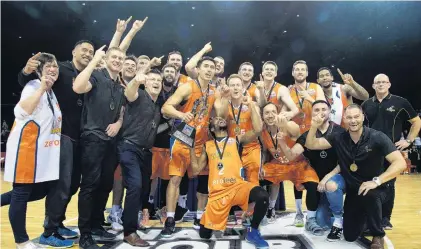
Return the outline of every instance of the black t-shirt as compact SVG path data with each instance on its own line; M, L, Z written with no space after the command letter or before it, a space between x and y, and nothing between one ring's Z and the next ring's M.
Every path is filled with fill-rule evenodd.
M171 124L170 124L168 119L165 119L161 113L160 125L163 124L167 123L168 124L168 128L156 135L154 146L154 147L161 148L170 148L170 138L171 138L170 134L172 129ZM166 92L163 88L157 100L157 103L159 106L160 111L162 107L166 101L174 92L174 90L169 91L171 92Z
M389 94L383 99L381 104L375 96L363 102L362 107L365 114L366 119L366 123L369 127L382 132L386 134L394 143L400 140L401 135L403 127L403 122L417 117L417 114L407 99L395 95Z
M316 172L320 180L326 175L332 171L338 164L338 158L336 153L334 149L332 148L325 150L310 150L305 147L306 139L308 134L308 130L297 139L297 143L299 143L304 149L304 153L303 151L304 156L308 159L311 165ZM338 125L330 121L330 124L326 132L322 133L321 131L317 130L316 137L318 138L327 136L329 134L340 133L345 131L345 129Z
M131 143L141 148L151 149L154 144L158 126L160 122L160 118L161 114L159 105L151 99L150 95L145 91L141 89L138 89L138 98L133 102L128 102L124 118L123 125L121 135L122 140L125 141L126 140Z
M83 107L83 95L75 93L72 88L74 80L80 72L74 67L70 61L66 61L64 62L58 62L59 68L59 76L57 80L54 84L52 88L57 98L62 114L62 134L68 136L74 140L78 140L80 136L81 115ZM21 86L24 86L31 80L39 78L35 72L29 75L24 75L22 69L18 75L18 81Z
M338 156L338 160L341 170L341 174L344 178L347 186L347 191L357 191L362 183L366 181L370 181L384 172L384 164L385 156L397 150L393 143L384 133L364 126L362 134L357 144L354 143L350 136L349 132L344 130L342 132L332 133L325 136L325 138L335 150ZM358 166L357 170L354 172L349 168L354 162Z
M107 126L118 121L122 106L126 105L126 99L124 95L124 89L118 80L112 80L106 68L93 71L89 81L92 85L92 89L84 95L84 107L82 113L82 135L93 134L105 140L111 140L112 138L105 133Z

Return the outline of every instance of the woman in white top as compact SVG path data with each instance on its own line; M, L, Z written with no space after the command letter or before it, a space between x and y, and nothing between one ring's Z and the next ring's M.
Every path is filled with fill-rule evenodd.
M9 218L17 245L17 249L27 249L38 248L29 239L26 231L25 224L27 206L27 202L44 198L51 187L53 187L59 175L60 140L62 116L60 108L56 98L51 88L54 83L58 78L59 72L58 64L54 55L46 53L41 53L38 59L39 63L37 70L40 79L30 81L23 89L20 100L14 109L15 120L7 142L7 151L5 166L4 180L13 183L13 190L1 195L2 206L10 203L9 212Z

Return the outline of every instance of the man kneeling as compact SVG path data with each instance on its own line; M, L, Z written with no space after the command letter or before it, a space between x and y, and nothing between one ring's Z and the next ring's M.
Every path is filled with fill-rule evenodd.
M213 137L213 140L207 141L200 157L196 157L194 149L190 150L191 163L194 175L197 175L207 164L209 168L209 199L204 214L201 219L199 233L201 238L209 239L212 235L212 230L224 230L226 226L227 220L231 207L238 205L245 211L247 210L249 203L255 203L253 218L251 222L251 227L247 229L246 241L254 245L259 249L265 249L270 248L268 244L261 236L258 227L266 212L268 207L268 194L260 186L244 180L244 171L238 151L239 146L255 140L256 136L254 131L247 132L243 135L238 137L238 142L233 138L228 137L226 120L217 116L209 123L209 130Z

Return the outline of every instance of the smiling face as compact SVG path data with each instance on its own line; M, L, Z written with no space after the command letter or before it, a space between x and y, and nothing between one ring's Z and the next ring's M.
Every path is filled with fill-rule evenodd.
M349 131L354 132L356 132L362 129L363 124L364 120L364 116L362 111L357 107L348 107L345 112L344 118L344 122L347 127L349 127Z
M325 69L319 71L318 76L317 82L324 88L329 88L331 85L333 81L333 77L330 72L329 70Z
M223 58L221 57L216 57L214 58L215 64L215 73L217 76L221 76L223 74L224 70L225 62Z
M325 103L318 103L314 105L312 109L312 116L318 116L323 119L323 123L325 123L329 121L329 115L331 110L327 104Z
M245 64L241 66L240 66L239 70L239 74L242 78L244 82L250 82L252 79L254 75L254 69L253 65Z
M173 53L168 56L168 60L167 63L170 64L174 65L176 67L177 71L180 71L183 65L183 63L182 56L180 54L176 53Z
M274 64L266 63L268 64L263 65L262 71L262 75L263 75L265 81L273 81L274 79L277 75L277 69L275 65Z
M109 70L114 73L118 73L122 70L125 57L125 53L119 50L113 49L110 50L109 49L106 55L106 60L105 58L106 65Z
M153 72L149 72L147 75L146 83L145 84L145 88L148 93L153 96L158 96L161 91L162 87L162 78L161 74Z
M276 124L276 117L278 114L278 112L276 107L274 104L270 103L265 106L262 111L263 113L263 119L264 123L268 126L272 126Z
M131 59L127 59L124 61L123 68L123 77L129 79L131 79L135 77L136 73L136 62L135 62Z
M73 50L72 53L73 57L76 61L76 62L84 67L86 67L92 59L94 54L94 47L89 43L80 43L82 44L78 44Z

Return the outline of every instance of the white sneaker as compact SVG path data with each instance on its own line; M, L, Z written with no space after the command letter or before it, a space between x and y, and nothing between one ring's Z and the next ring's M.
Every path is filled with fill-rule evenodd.
M112 230L116 231L117 232L123 231L123 229L124 229L122 225L123 223L121 219L121 211L116 212L114 213L110 213L110 214L107 219L108 222L112 224L111 225Z
M124 227L118 222L112 222L111 226L112 230L113 230L117 232L123 231L124 229Z
M31 241L30 240L24 243L18 244L17 243L16 249L37 249L41 247L39 247Z

